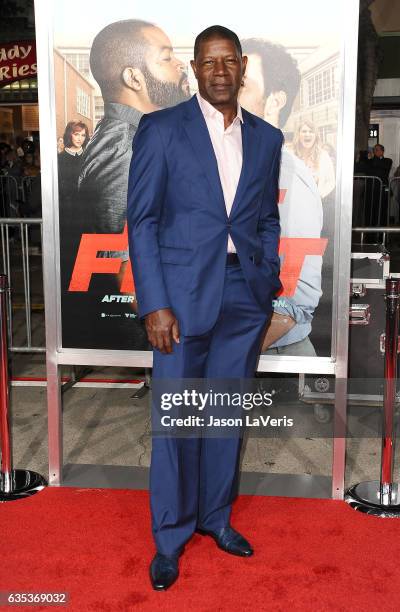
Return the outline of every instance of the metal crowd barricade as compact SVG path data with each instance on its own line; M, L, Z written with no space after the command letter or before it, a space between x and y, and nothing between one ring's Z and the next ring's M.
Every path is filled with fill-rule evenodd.
M353 183L353 225L372 227L380 225L385 226L389 225L389 208L387 200L387 194L382 181L379 177L373 176L355 175ZM361 233L361 244L364 240L364 235Z
M359 227L353 227L352 230L353 233L358 233L362 238L366 234L373 234L374 238L370 241L376 243L376 234L382 234L383 236L382 244L386 247L386 235L394 235L392 236L400 235L400 226L396 227L384 226L369 227L365 226ZM364 241L356 239L356 242L362 244Z
M25 332L26 342L17 346L13 344L13 326L14 318L13 314L11 292L7 294L9 316L8 317L8 329L9 347L11 351L32 353L45 352L45 346L34 346L32 342L32 308L31 291L30 230L34 227L40 226L41 245L42 243L42 219L38 218L0 218L1 260L1 271L8 277L10 285L15 277L15 270L13 271L12 260L19 259L22 264L22 274L24 299L23 308L25 312Z
M43 476L30 470L20 469L13 469L10 402L8 366L7 323L7 304L6 295L9 291L6 275L0 274L0 389L0 454L1 458L0 465L0 502L13 501L30 496L42 490L47 484Z

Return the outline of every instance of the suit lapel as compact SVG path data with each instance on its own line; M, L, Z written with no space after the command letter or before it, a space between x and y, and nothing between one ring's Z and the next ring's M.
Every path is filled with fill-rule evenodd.
M230 218L243 198L252 173L256 165L256 158L258 150L258 134L252 118L243 108L242 110L244 122L241 124L242 136L242 148L243 154L242 167L238 184L234 200L232 206L230 216Z
M192 145L195 154L203 170L214 195L221 206L226 217L226 207L216 159L206 123L195 95L186 104L184 119L184 125L186 133ZM243 198L249 181L256 165L258 148L258 131L251 115L242 109L244 122L241 123L243 156L242 167L238 184L230 215L231 216Z
M186 133L191 143L197 159L202 167L209 184L215 197L221 206L226 216L226 210L223 192L219 174L217 162L206 123L195 96L187 102L187 111L184 118L184 125Z

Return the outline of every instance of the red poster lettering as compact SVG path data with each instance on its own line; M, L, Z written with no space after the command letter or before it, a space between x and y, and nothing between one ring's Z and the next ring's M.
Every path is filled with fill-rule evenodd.
M121 270L122 261L120 257L101 258L97 257L98 251L123 251L128 249L127 226L121 234L83 234L80 243L70 284L69 291L80 291L85 292L89 290L90 281L93 274L118 274ZM323 255L328 242L327 238L286 238L282 237L280 241L279 254L284 256L280 276L283 287L281 294L292 297L295 291L305 257L309 255ZM120 289L122 293L134 293L134 281L129 260L124 271Z
M288 189L279 189L278 202L278 204L282 204L284 201L286 196L287 190Z
M135 292L134 281L130 261L128 261L126 266L125 269L120 289L121 293L126 293L131 294Z
M69 287L69 291L88 291L92 275L97 273L116 274L120 272L122 261L120 257L98 258L97 255L98 251L123 251L128 249L127 229L125 225L124 231L120 234L83 234L81 240L76 259L74 268ZM126 269L131 267L127 264Z
M323 255L325 251L328 241L326 238L286 238L282 237L280 240L279 250L279 254L283 256L283 263L281 267L280 281L282 282L283 288L280 294L289 297L294 295L304 260L307 255Z

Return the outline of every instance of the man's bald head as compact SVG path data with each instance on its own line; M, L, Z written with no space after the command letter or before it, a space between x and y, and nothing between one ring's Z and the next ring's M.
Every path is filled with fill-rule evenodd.
M97 34L93 42L90 54L90 64L91 72L101 88L102 94L105 99L113 98L123 89L123 81L122 74L126 67L132 67L142 70L145 65L145 54L149 43L145 36L144 31L148 28L156 27L152 23L140 20L125 20L112 23L107 26Z

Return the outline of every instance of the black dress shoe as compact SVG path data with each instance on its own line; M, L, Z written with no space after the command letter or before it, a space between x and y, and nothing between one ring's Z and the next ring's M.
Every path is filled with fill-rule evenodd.
M215 531L210 531L199 528L195 531L202 535L209 535L214 539L218 547L224 551L234 555L245 557L253 556L253 549L247 540L239 533L229 526Z
M165 590L169 588L176 580L179 574L178 565L178 556L167 556L157 552L150 565L150 577L153 588L158 591Z

